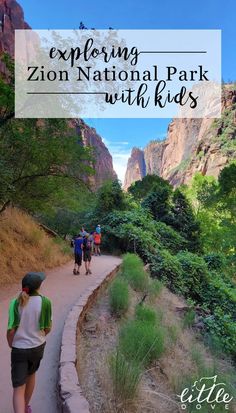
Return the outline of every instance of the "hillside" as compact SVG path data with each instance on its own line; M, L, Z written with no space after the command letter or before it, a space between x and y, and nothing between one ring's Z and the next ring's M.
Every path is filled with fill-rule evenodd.
M143 178L143 171L147 174L156 174L168 180L175 186L180 184L189 182L196 172L200 172L204 175L210 175L217 177L222 168L228 164L230 160L236 159L236 91L234 85L227 85L223 87L222 110L222 115L221 119L175 119L169 124L166 141L153 141L146 146L144 150L134 149L128 162L124 187L127 190L132 183Z
M50 238L29 215L15 208L9 208L1 215L0 222L0 266L1 270L0 277L0 285L13 283L22 277L25 272L32 271L40 271L62 265L71 259L70 248L60 240Z

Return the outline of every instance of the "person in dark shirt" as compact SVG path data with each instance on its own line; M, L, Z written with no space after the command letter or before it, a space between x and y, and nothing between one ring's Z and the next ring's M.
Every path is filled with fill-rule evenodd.
M83 238L81 232L74 240L74 250L75 262L73 272L73 274L78 275L80 274L80 269L82 262L83 244Z
M85 263L86 275L91 274L92 274L91 269L90 271L91 257L92 241L91 241L88 233L84 238L83 243L83 259Z

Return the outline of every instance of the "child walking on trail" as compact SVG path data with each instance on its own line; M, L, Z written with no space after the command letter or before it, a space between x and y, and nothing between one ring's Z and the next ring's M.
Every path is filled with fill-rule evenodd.
M91 255L92 243L90 239L89 238L89 234L87 234L84 239L83 244L83 259L85 263L86 275L91 274L93 273L91 271L90 268L92 256Z
M13 403L14 413L33 413L29 403L33 393L35 384L35 374L39 367L43 357L46 339L46 335L50 332L52 321L52 310L51 301L46 297L39 294L40 287L45 278L45 274L40 272L28 272L22 280L22 291L19 296L11 301L9 309L9 315L7 335L8 344L11 349L11 373L13 389Z
M83 243L83 237L81 232L74 240L74 252L75 262L73 272L74 275L79 275L80 273L80 269L82 262Z

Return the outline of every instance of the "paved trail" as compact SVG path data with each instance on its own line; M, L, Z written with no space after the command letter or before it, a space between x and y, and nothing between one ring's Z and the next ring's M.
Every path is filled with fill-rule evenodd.
M43 284L41 292L51 298L53 302L53 329L47 339L47 344L44 358L37 376L37 382L34 396L31 404L33 409L33 413L42 413L46 412L55 413L59 413L57 386L58 368L60 345L63 327L65 319L69 311L77 299L87 287L92 286L93 282L97 275L110 273L120 262L119 258L109 256L93 257L92 266L91 267L93 274L89 276L84 276L84 269L81 276L76 276L72 275L73 262L64 266L47 272L47 278ZM10 350L7 345L5 334L7 324L9 300L18 294L19 290L19 284L4 288L0 292L0 413L13 413L11 400L12 396L12 391L10 377Z

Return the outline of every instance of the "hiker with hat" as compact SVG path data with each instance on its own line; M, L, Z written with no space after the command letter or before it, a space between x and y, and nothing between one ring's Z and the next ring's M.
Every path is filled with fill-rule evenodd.
M45 279L45 274L41 272L28 272L22 280L22 290L18 297L12 300L9 307L9 315L7 335L7 339L11 352L11 373L13 389L13 403L14 413L32 413L29 403L33 393L35 384L35 374L39 367L43 357L46 339L46 335L50 332L52 323L52 309L51 302L47 297L40 295L40 288L42 283Z

